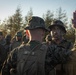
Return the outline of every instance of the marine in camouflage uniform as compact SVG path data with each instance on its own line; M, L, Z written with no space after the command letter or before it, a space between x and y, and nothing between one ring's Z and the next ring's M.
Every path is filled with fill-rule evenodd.
M0 31L0 70L1 72L2 65L6 58L6 48L5 47L6 43L5 39L3 35L3 33L4 32Z
M27 27L24 29L29 30L30 36L29 40L31 41L27 43L29 44L24 45L20 45L22 46L16 48L12 51L11 52L7 60L4 64L2 70L2 75L31 75L29 74L34 75L48 75L51 69L52 70L57 64L61 63L64 63L67 59L68 61L68 58L71 53L71 51L68 52L68 50L66 50L63 48L59 47L55 45L48 45L48 47L46 43L42 43L42 40L44 36L45 32L46 30L47 32L47 28L45 27L45 23L43 19L39 17L35 16L33 16L29 21L29 23ZM38 36L35 36L36 35Z
M11 43L11 35L9 34L7 34L5 38L6 43L5 46L7 57L10 51Z
M6 54L5 49L3 45L0 44L0 73L1 71L2 67L4 60L5 62Z
M22 44L22 32L20 31L18 31L15 36L16 36L15 39L11 44L11 50L10 51L19 46Z
M50 27L49 25L51 40L52 38L50 45L52 45L53 44L66 49L68 50L72 50L71 49L73 45L72 43L64 38L65 33L66 35L66 30L62 21L58 20L54 21L54 22ZM64 65L65 66L64 64L59 64L61 65L57 65L55 69L51 71L51 75L65 75L66 74L65 71Z

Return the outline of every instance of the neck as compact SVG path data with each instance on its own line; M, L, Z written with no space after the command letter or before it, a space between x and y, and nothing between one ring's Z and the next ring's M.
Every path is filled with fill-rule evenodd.
M37 37L31 37L30 41L36 40L37 41L41 42L42 44L42 39Z

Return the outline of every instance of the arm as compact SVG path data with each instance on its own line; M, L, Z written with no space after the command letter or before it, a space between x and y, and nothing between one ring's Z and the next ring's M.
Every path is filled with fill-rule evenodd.
M50 67L50 70L54 68L57 64L61 64L66 62L67 60L68 62L69 57L71 54L71 50L67 50L61 47L53 46L49 46L46 56L46 61L47 65L51 66Z
M17 55L16 53L17 53L16 49L12 51L11 51L8 57L8 58L4 63L2 69L2 73L1 71L2 75L10 75L10 72L11 68L16 68Z

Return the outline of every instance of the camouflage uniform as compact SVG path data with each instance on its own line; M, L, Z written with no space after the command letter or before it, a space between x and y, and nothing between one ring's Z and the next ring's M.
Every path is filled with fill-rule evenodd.
M72 43L71 42L64 39L62 42L59 44L58 45L54 41L51 41L51 44L57 45L59 47L65 48L66 50L71 50L72 49ZM61 64L56 66L55 71L52 72L55 72L53 75L57 74L56 75L65 75L67 73L65 72L66 64ZM56 72L55 71L56 71Z
M14 41L11 45L11 50L12 50L17 47L21 45L22 41Z
M64 69L65 67L65 73L66 71L65 75L76 75L76 46L75 44L72 50L73 52L70 56L70 60L66 63Z
M18 31L15 36L18 37L20 37L21 39L20 40L18 39L12 42L11 45L11 50L12 50L17 47L21 45L22 44L22 32Z
M11 41L11 35L9 33L8 36L7 34L5 38L6 42L5 46L7 57L9 53L10 51L10 49L11 45L10 47Z
M34 75L48 75L51 69L52 70L57 64L62 63L64 63L68 58L69 54L70 56L71 51L68 52L68 50L66 50L63 48L59 47L55 45L50 45L52 46L48 45L48 47L46 43L39 43L41 42L34 40L36 41L32 41L32 39L28 44L24 45L24 44L19 47L15 48L10 54L2 69L2 75L12 75L12 74L14 75L31 75L29 74ZM27 29L31 30L29 29L43 28L41 29L48 30L45 28L45 24L43 20L44 19L42 19L38 17L32 17L32 19L28 22L30 23L28 27L24 28ZM11 74L9 73L13 73Z
M71 58L67 63L65 68L66 74L64 75L76 75L76 11L74 12L73 13L73 17L72 22L73 26L75 29L75 42L72 50L73 52L71 56L69 57Z
M66 48L64 49L71 50L73 45L70 41L64 39L58 44L51 40L51 41L50 45L54 44L52 45L57 45L59 47ZM52 70L50 74L53 75L65 75L66 74L64 66L65 68L66 66L65 65L67 64L60 64L59 66L58 64L54 70ZM50 27L49 25L50 32L54 26L57 26L61 28L64 33L66 33L66 30L62 21L58 20L56 20Z
M0 72L2 67L4 61L5 61L6 54L4 46L0 44Z

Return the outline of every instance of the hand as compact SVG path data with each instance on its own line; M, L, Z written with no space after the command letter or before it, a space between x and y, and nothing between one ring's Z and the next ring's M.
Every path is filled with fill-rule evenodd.
M73 20L72 18L73 27L76 28L76 11L74 12L73 13Z

